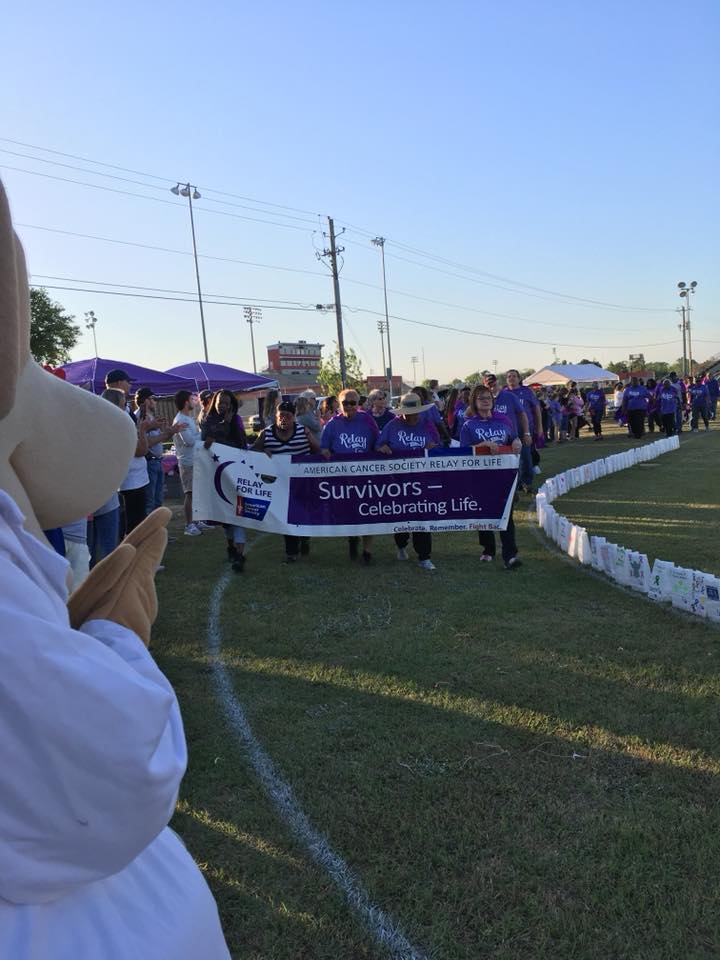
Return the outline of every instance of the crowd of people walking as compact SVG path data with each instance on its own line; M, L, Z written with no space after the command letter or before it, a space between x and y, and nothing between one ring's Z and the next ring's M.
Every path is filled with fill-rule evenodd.
M485 445L493 452L506 447L519 455L518 490L530 494L544 445L576 441L585 428L599 442L612 407L614 417L634 440L657 429L670 437L688 427L694 433L715 419L720 386L716 377L678 377L676 372L661 380L631 378L626 384L618 383L611 398L599 384L533 389L523 384L517 369L507 370L502 387L494 373L487 373L473 386L458 382L441 399L432 380L429 388L417 386L390 405L390 398L379 388L365 396L350 388L319 400L311 389L291 399L274 390L267 392L252 437L248 438L236 396L230 390L203 391L197 396L180 389L173 398L176 411L172 420L157 415L155 394L148 387L137 388L131 401L131 380L123 369L110 371L102 397L127 412L137 429L137 446L119 490L90 517L49 533L55 544L69 559L77 582L150 512L163 503L164 479L162 463L165 442L173 441L183 496L184 534L193 538L222 525L226 539L228 560L236 573L245 566L245 528L192 519L193 466L197 450L211 448L214 443L276 455L319 454L326 458L349 454L390 456L436 447ZM431 533L395 533L397 560L407 560L410 542L422 569L433 570ZM512 511L507 529L500 534L502 561L509 571L520 567ZM373 536L351 537L347 546L350 558L368 566L373 561ZM289 564L310 553L309 538L285 536L285 561ZM480 532L481 560L490 562L496 554L494 533Z

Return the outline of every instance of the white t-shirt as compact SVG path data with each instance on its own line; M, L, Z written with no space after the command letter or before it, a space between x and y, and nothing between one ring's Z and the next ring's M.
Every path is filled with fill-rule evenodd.
M139 456L131 459L128 471L119 488L120 491L133 490L146 486L149 482L149 478L145 456Z
M134 490L146 486L149 482L149 478L145 456L133 456L130 461L127 474L119 486L119 491ZM130 413L129 415L135 424L135 419Z
M192 466L195 448L200 438L201 434L196 420L192 417L186 414L180 412L175 415L174 424L185 424L185 429L175 435L175 449L178 462L184 466Z
M179 708L173 690L138 637L129 630L110 621L92 620L76 631L69 624L67 606L67 562L23 529L23 516L9 496L0 489L0 604L3 626L0 667L5 692L0 719L0 905L0 957L21 960L60 958L229 960L213 899L198 868L177 836L167 828L186 763L186 749Z

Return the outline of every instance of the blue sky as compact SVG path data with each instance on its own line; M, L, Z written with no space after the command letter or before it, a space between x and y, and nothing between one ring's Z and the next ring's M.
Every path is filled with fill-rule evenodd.
M680 356L676 282L698 280L693 327L696 358L720 352L717 225L719 8L712 2L498 3L481 2L211 3L203 4L28 3L4 15L4 28L14 39L3 61L2 137L143 172L143 177L0 140L0 164L35 282L87 289L49 291L79 318L94 309L100 355L164 368L202 356L197 304L94 294L100 282L175 291L195 290L187 207L168 192L176 179L191 180L203 195L196 208L200 253L268 267L203 258L200 265L204 292L243 301L285 301L303 307L332 302L332 286L316 256L328 214L347 227L341 285L348 345L358 350L366 372L382 369L376 314L383 310L379 255L369 236L385 235L391 320L394 370L412 378L411 356L419 356L418 372L444 380L487 367L540 366L554 357L608 361L639 352L658 360ZM250 369L249 331L239 306L208 304L206 314L210 359ZM260 347L279 339L316 339L330 346L335 338L333 314L265 307L255 338ZM148 200L37 176L20 170L74 179L156 198ZM68 236L41 227L183 251L179 254ZM85 330L74 358L93 354ZM139 180L143 185L108 179L91 170ZM620 310L553 295L620 305ZM392 241L423 251L414 255Z

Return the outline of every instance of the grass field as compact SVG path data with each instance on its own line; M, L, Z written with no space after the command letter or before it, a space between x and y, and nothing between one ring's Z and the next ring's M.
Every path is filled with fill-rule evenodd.
M391 537L378 539L371 569L350 565L344 541L315 541L310 558L290 568L282 565L282 538L256 538L243 575L234 577L222 601L222 657L250 723L310 819L362 880L372 901L396 920L411 943L434 960L609 958L711 958L720 954L717 866L720 849L720 743L717 724L720 654L717 629L618 589L565 560L526 519L524 497L516 514L523 567L511 574L499 564L480 564L477 540L469 533L434 537L434 574L396 561ZM226 719L215 691L206 635L209 596L226 566L221 532L171 543L159 583L161 609L152 648L181 700L191 757L175 823L215 891L233 958L279 960L386 957L329 880L291 835L262 791ZM684 438L681 451L572 492L557 505L567 515L631 548L716 570L717 519L696 504L718 505L715 469L720 432ZM542 460L545 475L629 446L618 432L599 444L586 439L547 451Z

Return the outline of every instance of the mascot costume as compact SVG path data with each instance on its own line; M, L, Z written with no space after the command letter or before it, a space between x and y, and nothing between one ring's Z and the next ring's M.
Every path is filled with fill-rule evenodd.
M181 840L168 828L186 763L186 747L177 698L147 649L157 609L153 575L165 549L170 510L159 508L92 571L85 583L67 600L67 562L49 548L42 531L83 517L108 499L124 475L136 442L132 420L114 406L45 372L29 355L29 290L23 251L13 232L7 199L0 183L0 726L0 957L7 960L223 960L229 958L211 892Z

